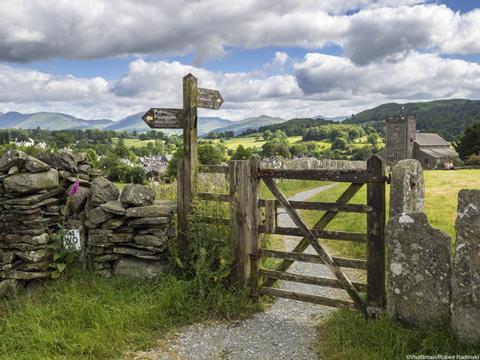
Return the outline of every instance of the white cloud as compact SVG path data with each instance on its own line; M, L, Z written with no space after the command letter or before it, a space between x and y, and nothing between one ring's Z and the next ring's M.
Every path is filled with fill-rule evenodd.
M329 116L351 114L387 102L400 102L446 98L480 98L480 65L462 60L448 59L432 54L410 52L403 56L365 65L358 65L348 58L315 53L306 54L305 58L293 64L294 73L271 74L264 66L260 71L244 72L219 72L175 62L160 61L151 62L140 59L131 62L126 73L119 79L111 81L100 78L81 78L70 76L57 76L37 71L0 66L0 111L14 110L23 112L34 111L54 111L63 112L86 118L111 118L116 119L154 107L180 107L182 103L182 77L190 72L198 78L199 86L220 90L226 102L219 111L200 109L200 116L219 116L235 120L262 114L287 118L310 116L321 114ZM286 56L277 54L270 64L284 61Z
M446 53L476 53L480 51L480 9L463 14L456 13L444 5L424 4L422 0L341 0L337 1L293 0L279 1L275 0L230 2L227 7L224 1L212 0L187 1L125 0L34 0L28 1L9 1L2 5L2 21L0 25L0 61L26 62L49 58L88 59L131 54L149 54L176 55L194 52L198 62L205 58L222 56L227 46L254 48L269 46L296 46L311 49L317 49L332 43L342 46L346 55L357 63L364 64L397 54L401 54L421 48L437 50ZM353 15L345 15L346 10L355 10Z

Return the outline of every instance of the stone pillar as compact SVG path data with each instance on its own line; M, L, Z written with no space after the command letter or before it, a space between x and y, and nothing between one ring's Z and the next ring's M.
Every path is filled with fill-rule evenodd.
M387 313L390 318L411 325L448 326L449 320L450 286L451 277L450 248L451 239L446 233L431 227L424 213L411 213L394 216L389 220L386 233L387 255Z
M480 344L480 261L479 257L480 249L480 190L461 190L458 197L458 205L456 225L456 251L453 264L452 281L451 322L452 329L456 336L462 341L474 344Z
M399 161L393 168L390 195L390 217L407 213L424 212L424 201L425 193L424 186L423 170L420 163L417 160L411 159Z

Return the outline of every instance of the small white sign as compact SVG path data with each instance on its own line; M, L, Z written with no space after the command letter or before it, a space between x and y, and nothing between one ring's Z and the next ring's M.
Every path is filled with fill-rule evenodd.
M79 229L69 229L64 236L63 240L64 246L65 248L70 249L81 250L80 231Z

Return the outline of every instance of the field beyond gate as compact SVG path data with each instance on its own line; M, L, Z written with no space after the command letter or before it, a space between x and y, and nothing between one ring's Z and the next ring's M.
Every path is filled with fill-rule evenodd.
M336 170L314 169L304 170L260 168L258 160L242 161L231 161L228 166L202 167L201 172L228 174L230 185L230 194L198 193L199 199L230 202L230 219L204 219L210 222L229 225L237 252L236 270L237 278L240 282L250 286L253 296L266 295L305 301L327 306L355 308L366 314L369 306L383 307L385 303L384 242L385 216L385 184L387 180L382 160L374 156L368 162L367 170ZM276 185L274 179L310 180L351 183L335 202L289 201ZM351 300L344 300L290 291L272 287L275 280L282 280L343 289L347 292ZM367 244L368 254L367 259L358 259L331 257L321 244L319 239L350 241ZM325 230L328 224L341 212L367 214L367 233ZM261 248L261 233L302 237L296 247L290 252ZM336 279L309 276L286 272L295 261L326 265ZM297 210L313 210L325 212L312 228L308 227ZM351 282L341 268L367 270L367 283ZM282 227L277 225L277 216L279 209L283 209L292 219L296 227ZM349 204L350 200L363 186L367 186L367 198L365 204ZM262 259L267 257L281 259L279 266L273 270L259 267ZM259 199L259 184L262 180L275 198L275 200ZM308 246L313 246L317 254L304 254ZM366 300L359 293L366 292Z

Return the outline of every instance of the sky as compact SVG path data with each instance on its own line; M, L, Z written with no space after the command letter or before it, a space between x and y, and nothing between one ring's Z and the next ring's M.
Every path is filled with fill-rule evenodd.
M349 115L388 102L404 102L456 98L480 99L480 1L466 0L448 1L396 0L246 0L229 2L218 0L0 0L2 19L0 23L0 112L17 111L24 113L43 111L61 112L87 119L120 119L131 114L145 111L152 107L181 107L182 77L189 73L196 75L200 87L219 89L226 101L220 110L200 110L200 116L217 116L232 120L261 115L279 116L286 119L297 117Z

